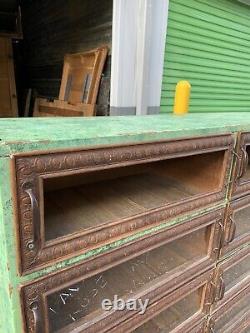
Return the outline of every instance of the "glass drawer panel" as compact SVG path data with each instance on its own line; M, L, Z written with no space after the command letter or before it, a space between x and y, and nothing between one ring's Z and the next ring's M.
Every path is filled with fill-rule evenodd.
M135 330L133 331L136 333L166 333L170 332L185 321L192 317L194 315L198 313L201 309L201 299L203 288L201 288L188 295L175 304L171 306L167 309L162 312L154 318Z
M250 146L248 146L250 145L246 146L246 150L248 157L248 163L246 167L246 171L244 173L242 177L242 179L246 181L249 180L250 180Z
M232 305L232 307L228 310L224 312L222 317L215 321L215 332L218 333L224 333L227 327L229 327L234 323L239 320L242 317L248 312L250 311L250 295L246 295L245 297L236 303Z
M221 190L224 167L224 151L220 151L156 162L146 163L139 165L115 168L81 174L56 177L43 177L44 228L45 240L48 241L77 232L91 229L154 209L201 195Z
M225 284L225 289L226 293L228 291L242 281L247 277L249 277L250 279L250 255L248 255L248 256L239 261L234 265L225 271L223 275Z
M250 206L246 207L236 211L234 215L234 219L236 223L236 229L235 238L237 238L249 233L250 233Z
M88 321L93 317L97 318L102 312L101 307L101 303L103 299L108 299L113 300L115 295L126 298L139 291L144 291L154 286L158 279L165 274L167 278L171 278L171 274L180 270L180 272L202 259L207 257L209 237L211 233L211 226L199 230L167 244L163 245L156 249L150 251L97 275L80 282L74 284L47 296L47 300L50 326L50 332L59 332L59 330L76 321L81 320L81 324Z

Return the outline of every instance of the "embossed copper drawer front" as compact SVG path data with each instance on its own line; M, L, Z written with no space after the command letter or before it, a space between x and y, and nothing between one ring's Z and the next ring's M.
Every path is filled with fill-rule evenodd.
M23 287L22 291L25 316L27 320L27 333L40 333L39 328L44 327L43 333L66 332L76 328L78 332L107 332L113 327L130 318L138 312L131 311L114 311L106 312L101 309L101 303L104 298L113 299L115 294L122 298L149 299L150 306L155 303L195 277L214 267L221 241L221 212L217 211L195 219L173 228L158 233L131 244L127 244L108 253L97 256L71 268ZM208 292L209 297L214 293ZM206 303L213 303L210 299ZM164 301L162 307L167 306ZM214 277L209 274L209 279Z
M236 156L236 161L234 171L234 175L232 191L232 197L237 198L250 193L250 133L240 133L238 137L238 142Z
M238 251L227 259L223 261L218 265L217 272L215 276L215 283L216 287L215 294L215 301L213 307L215 309L220 308L225 303L226 303L236 295L243 289L250 285L250 244L248 246Z
M158 224L176 215L216 202L225 198L231 162L233 145L233 139L231 135L180 140L168 142L158 142L116 147L108 147L68 152L60 152L47 154L20 156L15 156L17 187L17 202L21 251L21 271L26 273L67 256L71 256L108 242L143 228Z
M208 323L206 333L215 333L213 332L220 333L248 333L250 330L250 285L244 289L233 298L229 301L223 304L223 306L213 313Z
M228 253L249 243L250 245L250 195L241 198L236 200L230 203L226 213L225 234L224 241L224 245L221 252L221 257Z

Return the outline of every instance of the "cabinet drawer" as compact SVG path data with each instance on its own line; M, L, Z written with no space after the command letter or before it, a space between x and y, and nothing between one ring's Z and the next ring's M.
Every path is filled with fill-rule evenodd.
M207 333L215 333L213 332L220 333L249 333L250 329L250 285L248 288L244 289L235 297L230 301L226 303L217 311L213 313L208 325Z
M236 295L239 291L250 284L250 245L230 257L218 265L215 281L217 288L215 299L216 301L215 307L219 307L226 302Z
M236 200L230 204L227 213L225 227L225 237L224 246L222 250L222 256L231 251L241 247L249 243L250 243L250 195L246 196L246 197Z
M239 136L236 158L236 162L234 175L233 190L233 196L235 197L239 197L244 195L250 193L250 133L241 133Z
M27 332L41 333L41 327L46 327L42 333L67 332L76 327L78 332L103 332L130 318L135 313L131 311L114 311L106 312L101 309L101 301L106 298L113 300L115 295L122 298L149 299L149 305L154 303L194 277L215 266L220 240L220 228L221 220L220 213L216 212L193 220L141 240L133 244L127 244L108 253L100 255L83 263L26 286L22 290L23 299L27 322Z
M208 305L211 279L213 275L213 271L212 270L195 279L166 297L161 298L158 302L153 304L147 308L145 314L141 315L135 315L129 320L123 323L119 326L109 330L108 333L128 333L132 332L137 333L163 333L176 332L180 333L185 332L190 333L199 332L199 333L204 332L206 315L209 309Z
M221 200L225 198L232 156L233 140L231 134L222 136L153 143L125 146L90 149L82 151L52 153L48 154L15 157L17 188L17 202L19 222L21 253L21 271L27 273L42 265L47 265L53 261L88 250L101 244L106 243L139 229L163 222L167 219L190 210Z

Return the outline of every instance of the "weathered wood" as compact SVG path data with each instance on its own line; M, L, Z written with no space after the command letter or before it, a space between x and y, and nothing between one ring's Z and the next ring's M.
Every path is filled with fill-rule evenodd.
M28 117L29 116L30 108L31 99L32 93L32 89L28 89L26 98L25 107L24 113L24 117Z
M106 45L111 49L113 0L85 0L63 1L59 0L49 1L23 1L22 8L23 27L26 43L30 46L26 49L24 62L28 73L28 86L38 91L38 96L49 98L58 98L59 94L61 77L63 66L64 55L70 53L75 53L84 52ZM99 95L104 96L101 100L97 99L98 108L96 113L108 115L109 106L109 96L108 92L110 88L111 64L111 54L109 54L104 68L103 77L100 84Z
M108 47L103 47L88 52L66 55L64 59L64 64L59 99L52 102L47 102L46 100L38 98L35 103L34 116L95 116L95 106L102 73L108 51Z
M65 116L69 117L74 116L91 116L95 115L95 107L97 106L90 104L84 104L72 105L64 101L55 100L51 102L45 99L39 98L37 98L35 102L33 116L38 117L54 117Z
M84 104L95 104L101 77L104 65L108 51L108 47L102 47L94 50L82 53L73 54L69 54L65 55L64 61L64 65L61 84L59 96L59 100L64 101L68 101L68 103L73 105L81 103Z
M12 43L11 39L7 38L0 38L0 117L17 117L18 113L17 104L17 99L16 90L14 69L12 49Z

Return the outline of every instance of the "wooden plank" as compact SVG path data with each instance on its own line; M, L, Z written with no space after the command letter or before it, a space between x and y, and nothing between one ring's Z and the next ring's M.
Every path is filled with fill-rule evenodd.
M32 89L29 88L27 93L25 106L24 117L28 117L29 115L30 106L31 100Z
M71 116L69 117L76 116L91 116L95 115L95 105L87 104L83 104L71 105L64 101L55 100L52 102L45 100L47 99L38 98L35 103L33 116L35 117L58 116Z
M64 61L64 67L59 96L59 100L67 100L71 104L81 103L82 102L88 104L95 104L101 77L104 65L107 55L108 51L107 47L103 47L97 49L82 53L72 54L66 54ZM86 86L84 86L88 77L91 79L88 89L86 98L84 100L84 90ZM69 80L72 80L69 88L70 92L67 92L67 88Z
M5 38L0 38L0 117L17 117L18 113L17 101L15 79L12 45L11 39Z

